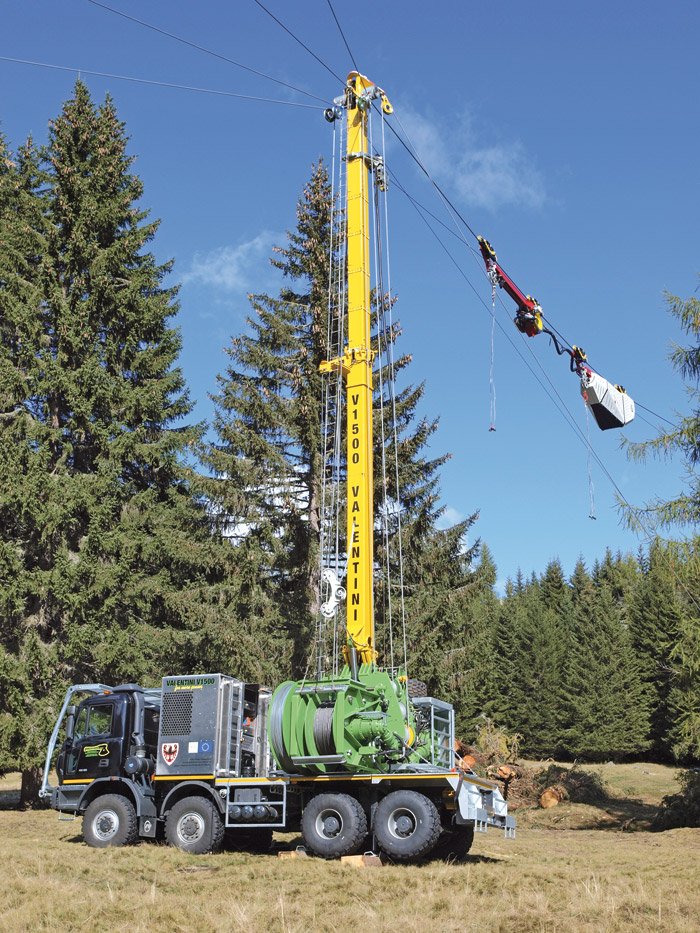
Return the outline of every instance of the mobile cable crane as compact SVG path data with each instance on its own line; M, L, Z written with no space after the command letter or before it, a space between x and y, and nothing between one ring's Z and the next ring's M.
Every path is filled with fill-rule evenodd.
M342 669L316 679L281 683L275 691L222 674L164 676L159 691L133 685L75 685L69 689L48 746L41 793L69 818L82 814L84 839L91 846L125 845L139 837L154 838L163 832L168 842L192 853L217 849L226 834L245 846L268 847L274 831L301 831L308 850L327 859L352 854L372 844L397 861L413 861L434 852L456 855L467 853L474 835L492 824L513 838L516 826L497 785L455 765L453 707L440 699L415 695L405 670L380 668L375 647L373 593L372 350L370 342L369 193L373 179L382 182L379 164L368 149L367 117L376 100L386 114L393 110L384 92L355 70L326 118L334 120L346 112L347 342L340 355L323 363L321 371L344 378L347 433L347 578L343 587L330 571L331 593L323 608L330 615L346 604L347 636ZM65 736L56 761L58 786L49 786L49 770L63 724ZM72 698L82 693L88 695L76 708Z

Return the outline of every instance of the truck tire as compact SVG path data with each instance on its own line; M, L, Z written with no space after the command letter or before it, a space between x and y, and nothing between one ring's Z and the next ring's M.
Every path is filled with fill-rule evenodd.
M224 834L224 825L218 810L210 800L197 796L184 798L176 802L168 813L165 822L165 836L168 844L177 847L186 852L194 854L201 854L218 851L221 847Z
M134 806L129 799L121 795L109 794L97 798L88 805L83 817L82 832L85 843L89 846L101 848L111 846L119 847L132 844L138 836L138 824Z
M474 837L474 826L459 826L451 831L444 831L432 851L432 857L451 862L457 862L463 860L470 850Z
M408 679L407 684L407 688L408 696L412 698L417 697L427 697L427 684L422 681L414 679Z
M377 806L374 819L374 832L378 844L385 853L396 860L404 862L416 861L431 852L438 840L441 830L441 824L438 810L431 800L424 795L411 790L399 790L389 794L381 800Z
M306 846L315 854L323 858L330 859L357 853L367 836L367 820L364 810L356 799L346 794L320 794L311 799L303 811L301 822L302 837Z

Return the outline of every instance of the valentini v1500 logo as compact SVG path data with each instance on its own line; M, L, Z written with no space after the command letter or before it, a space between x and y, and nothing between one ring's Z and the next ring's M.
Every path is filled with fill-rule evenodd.
M216 683L216 678L211 676L206 677L194 676L179 678L167 678L164 685L168 688L173 688L175 691L180 690L190 690L201 689L208 686L214 686Z
M177 758L179 750L179 743L162 743L161 748L161 754L164 761L167 765L171 765Z

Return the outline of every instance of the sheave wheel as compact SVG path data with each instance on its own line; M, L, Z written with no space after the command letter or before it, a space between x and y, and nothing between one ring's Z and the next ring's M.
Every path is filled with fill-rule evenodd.
M201 854L217 851L221 846L224 833L224 826L218 810L210 800L200 797L189 797L176 802L166 817L165 826L165 835L168 843L192 854Z
M451 862L461 861L466 857L472 845L474 837L474 826L457 826L451 831L444 831L432 851L431 856Z
M320 794L309 801L303 812L301 822L302 836L307 847L317 855L327 859L335 858L356 853L361 847L367 835L367 822L364 810L356 799L346 794Z
M125 846L134 842L138 834L138 827L136 813L132 802L122 795L111 794L99 797L89 804L83 817L82 830L84 841L91 847Z
M374 816L374 831L377 842L382 850L396 860L408 862L417 860L426 855L433 849L440 835L441 829L440 817L436 807L428 797L414 791L401 790L390 793L379 802Z

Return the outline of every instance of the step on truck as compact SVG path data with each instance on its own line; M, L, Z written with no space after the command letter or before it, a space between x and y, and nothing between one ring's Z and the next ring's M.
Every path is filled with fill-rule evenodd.
M261 852L270 848L273 832L301 832L307 850L328 859L377 848L396 861L411 862L431 854L458 857L469 851L474 834L495 825L511 838L515 833L515 823L496 784L455 767L453 711L451 705L426 696L412 696L416 683L375 670L371 686L356 679L348 669L331 682L309 685L288 681L275 691L221 674L164 677L159 691L129 684L113 687L101 684L75 685L68 690L48 747L41 793L64 818L82 817L83 839L93 847L122 846L143 839L161 839L190 853L214 852L225 844ZM56 750L57 786L49 784L50 769Z

